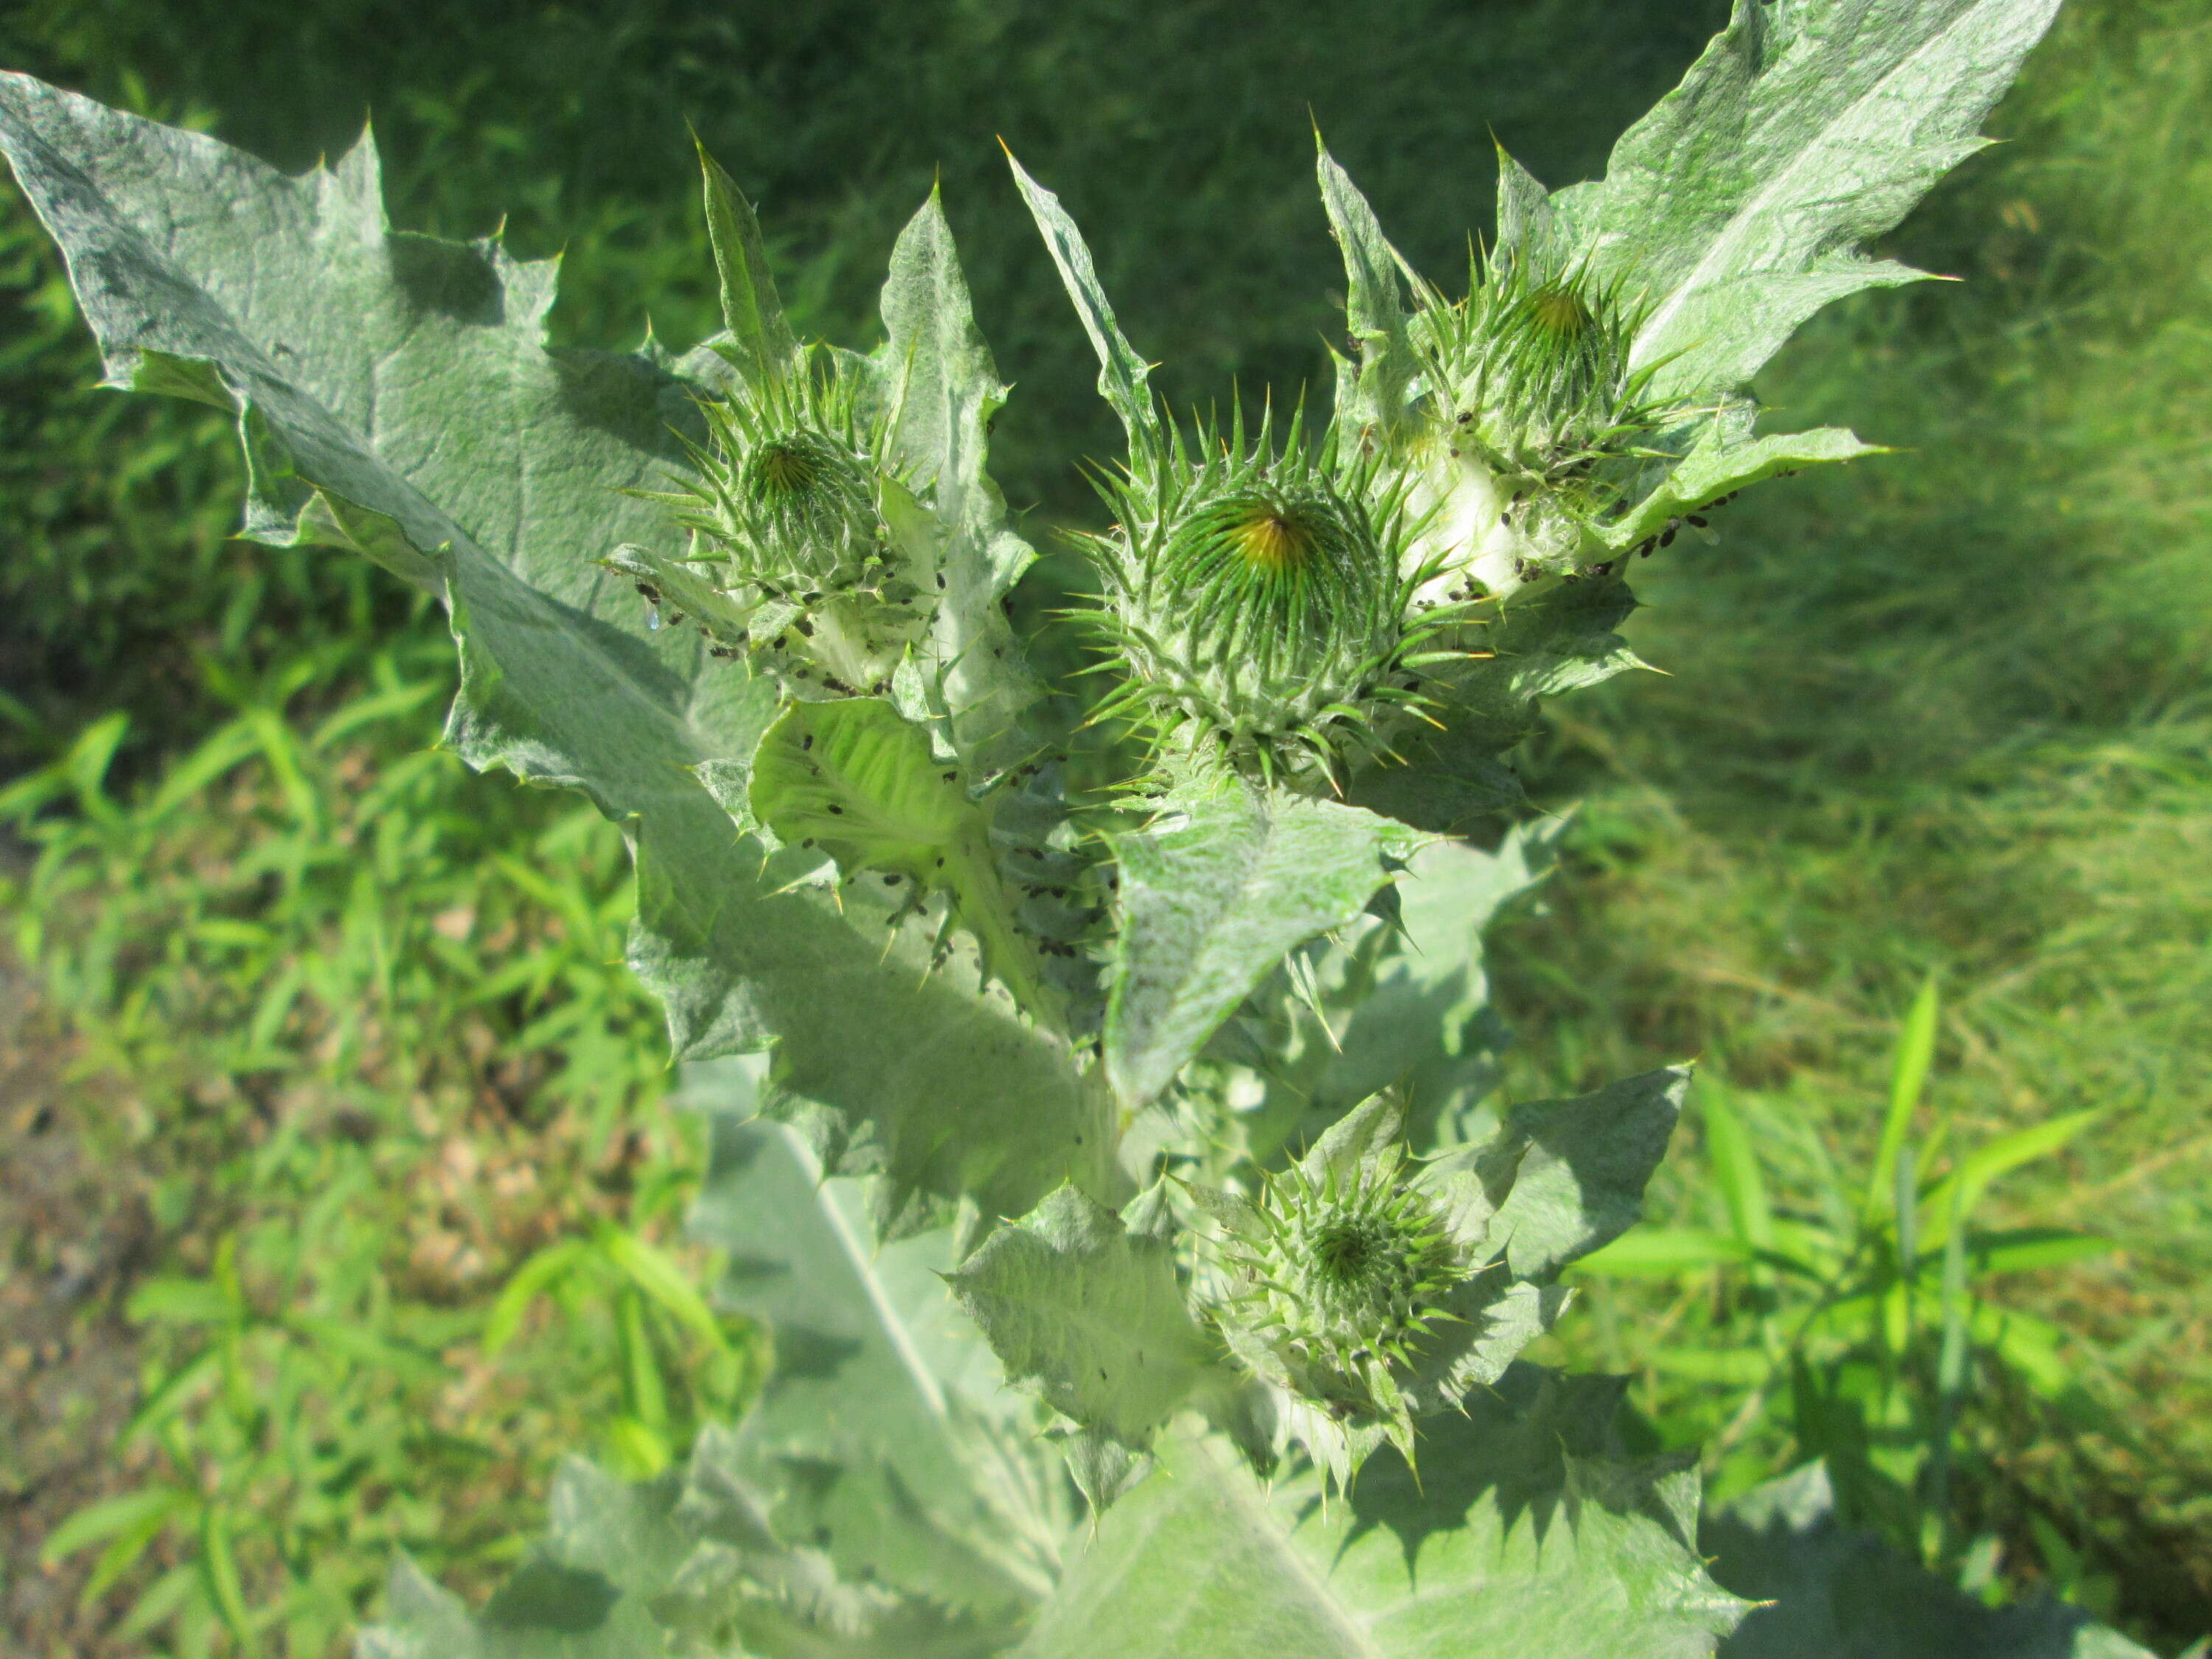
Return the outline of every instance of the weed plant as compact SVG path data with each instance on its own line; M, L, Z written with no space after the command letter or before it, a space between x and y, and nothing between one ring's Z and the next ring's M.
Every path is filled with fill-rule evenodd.
M2212 41L2179 5L2076 9L2002 119L2018 149L1980 163L1905 234L1914 261L1972 276L1960 292L1866 299L1799 344L1776 400L1814 415L1845 405L1939 464L1911 474L1863 470L1761 495L1716 552L1653 567L1644 653L1677 679L1638 685L1635 719L1575 704L1550 739L1553 801L1589 795L1551 912L1509 940L1499 971L1547 1088L1615 1074L1697 1046L1751 1121L1845 1163L1869 1136L1869 1073L1921 975L1942 964L1952 988L1942 1083L1963 1138L2089 1106L2107 1113L2061 1182L2010 1182L1997 1213L2094 1222L2128 1253L2031 1282L2059 1326L2112 1340L2063 1350L2094 1398L2151 1403L2156 1457L2069 1433L2028 1454L1997 1444L1970 1476L2031 1495L1999 1568L2085 1590L2119 1564L2128 1609L2185 1629L2203 1593L2204 1359L2189 1336L2206 1219L2181 1179L2203 1148L2203 256L2193 213L2208 180L2191 110L2202 106ZM220 422L61 388L92 376L49 258L11 203L0 249L23 328L8 333L9 677L17 763L50 762L9 796L41 817L40 870L12 896L91 1064L132 1079L135 1122L86 1127L110 1146L187 1131L173 1166L154 1171L174 1255L140 1307L155 1329L148 1399L202 1367L167 1419L142 1426L146 1484L191 1466L237 1470L210 1500L136 1498L150 1588L212 1638L226 1607L218 1518L252 1504L284 1515L290 1553L234 1550L252 1606L311 1652L343 1626L392 1538L452 1578L488 1560L540 1473L513 1447L555 1443L548 1398L574 1417L644 1418L621 1295L569 1290L570 1322L489 1367L472 1342L528 1237L484 1193L548 1130L597 1174L563 1236L600 1243L668 1215L688 1156L640 1134L659 1090L637 1033L650 1021L617 969L624 887L612 833L417 752L450 689L432 623L379 653L406 604L380 576L309 552L240 558L223 542L236 483ZM435 76L363 10L320 8L274 59L252 8L23 7L9 60L175 119L180 110L297 166L351 137L354 106L374 101L404 221L452 234L486 229L497 207L525 247L574 256L561 325L594 339L635 331L631 295L669 295L671 337L704 333L713 298L656 111L696 108L724 154L806 160L770 181L776 222L794 243L824 249L786 295L801 324L827 329L860 311L893 226L879 216L941 155L977 154L961 122L1005 125L1034 162L1157 182L1120 196L1145 233L1100 240L1199 251L1204 223L1237 201L1240 246L1283 251L1229 273L1171 264L1105 272L1183 374L1296 382L1327 313L1275 314L1330 258L1295 170L1256 190L1248 157L1279 155L1313 96L1388 217L1418 177L1395 170L1361 104L1284 88L1318 78L1300 52L1403 63L1404 43L1338 12L1332 30L1221 9L1081 7L1048 30L1012 11L823 13L804 39L742 14L734 22L584 8L465 8L436 38L448 53L517 67ZM1554 178L1590 172L1619 118L1656 90L1715 20L1674 9L1662 28L1621 8L1479 8L1466 24L1498 89L1466 104ZM970 274L1006 361L1039 367L1010 423L1007 469L1031 500L1059 489L1030 459L1096 431L1054 293L1006 222L963 240L1024 252ZM681 1419L732 1385L714 1348L680 1318L645 1338ZM922 40L972 31L1020 70L1012 112L954 112L972 98ZM1089 43L1109 29L1207 82L1210 100L1105 85ZM1643 1396L1671 1438L1743 1406L1735 1384L1655 1374ZM235 1347L311 1407L290 1437L199 1355ZM380 1396L449 1401L454 1443L393 1449ZM1591 56L1620 82L1533 69L1537 43L1620 30ZM396 1455L449 1470L436 1512L387 1505ZM359 1353L305 1371L300 1319L349 1322L368 1334ZM1778 1424L1738 1436L1737 1473L1792 1454ZM1723 1346L1738 1341L1757 1298L1705 1298ZM504 146L517 179L479 201L484 147ZM372 1157L347 1138L343 1115L364 1113L396 1150ZM1787 1156L1771 1172L1780 1208L1812 1201ZM1161 112L1232 113L1196 143ZM2005 224L1988 244L1946 239L1945 224ZM362 1571L339 1581L298 1565L345 1555ZM1590 1291L1632 1317L1644 1304L1626 1287ZM133 97L112 66L162 76ZM1087 112L1081 128L1048 118L1053 105Z

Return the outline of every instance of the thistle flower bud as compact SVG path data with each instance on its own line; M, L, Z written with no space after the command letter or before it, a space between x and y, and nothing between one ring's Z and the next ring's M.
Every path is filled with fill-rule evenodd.
M884 431L860 418L851 387L838 378L800 375L750 394L702 404L711 441L691 449L699 477L688 483L682 522L699 533L704 550L722 555L731 578L771 598L809 605L823 595L850 595L879 588L891 571L891 546L881 506Z
M1225 444L1203 434L1195 459L1177 434L1166 454L1144 459L1105 493L1120 521L1113 532L1085 542L1106 584L1101 605L1085 613L1127 680L1100 712L1133 715L1162 738L1187 726L1267 775L1328 767L1349 748L1382 750L1386 720L1424 703L1413 684L1427 657L1419 650L1444 619L1415 620L1409 606L1413 584L1399 569L1405 514L1397 493L1368 477L1340 481L1332 441L1313 454L1302 447L1296 417L1279 454L1267 421L1249 445L1240 416Z
M1476 266L1467 300L1453 306L1436 301L1421 312L1421 349L1431 397L1426 428L1415 441L1413 501L1425 520L1413 551L1443 566L1424 598L1458 592L1468 580L1499 597L1540 574L1577 574L1613 556L1594 533L1641 469L1650 438L1675 416L1644 395L1654 368L1632 368L1630 358L1640 315L1616 285L1601 285L1582 271L1538 273L1522 259L1500 259Z
M892 529L885 507L890 496L914 501L895 462L889 416L864 416L854 384L839 373L816 374L803 362L790 374L765 379L741 377L729 397L700 401L708 442L688 444L694 470L671 490L636 492L666 504L694 538L686 580L708 584L707 605L721 618L718 649L726 655L745 648L803 696L811 685L834 696L879 690L928 621L921 566Z
M1422 1407L1416 1375L1439 1325L1465 1322L1460 1293L1483 1271L1468 1211L1409 1158L1400 1138L1403 1114L1380 1097L1347 1116L1297 1164L1263 1177L1249 1200L1194 1188L1194 1196L1220 1225L1215 1252L1224 1293L1214 1311L1226 1342L1257 1375L1344 1429L1387 1438L1412 1458L1413 1418Z

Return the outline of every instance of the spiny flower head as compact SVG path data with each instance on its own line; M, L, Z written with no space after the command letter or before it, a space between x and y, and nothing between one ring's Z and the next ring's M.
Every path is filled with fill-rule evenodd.
M1394 1153L1352 1170L1340 1182L1332 1171L1317 1182L1297 1167L1265 1181L1255 1207L1267 1229L1266 1237L1230 1247L1225 1256L1245 1274L1248 1287L1238 1297L1255 1322L1280 1334L1358 1397L1379 1366L1410 1361L1413 1346L1439 1314L1434 1301L1462 1278L1459 1253L1422 1194L1399 1182L1402 1160Z
M1471 272L1468 297L1456 305L1431 304L1424 309L1423 347L1431 385L1456 441L1500 474L1557 484L1625 453L1653 428L1661 411L1644 395L1654 369L1631 368L1631 356L1640 315L1617 283L1601 283L1582 270L1540 274L1525 258L1479 259Z
M1380 1098L1349 1115L1297 1164L1262 1176L1249 1200L1193 1188L1194 1196L1221 1226L1216 1253L1226 1292L1214 1311L1228 1343L1260 1376L1341 1425L1378 1431L1412 1458L1414 1373L1439 1326L1462 1319L1451 1304L1481 1268L1456 1208L1405 1152L1398 1109Z
M699 400L708 441L686 442L694 466L668 490L632 492L672 507L674 520L693 534L680 582L722 655L746 652L800 696L879 691L927 624L927 550L917 550L912 525L924 516L894 455L895 411L864 412L855 381L836 367L817 372L811 350L780 372L766 375L732 356L740 372L726 396ZM649 570L636 572L617 555L612 567L643 577L639 591L655 602L666 582ZM894 495L910 507L903 542L884 510Z
M1186 728L1266 775L1329 769L1349 750L1381 752L1385 722L1424 706L1415 684L1431 657L1422 651L1444 619L1413 617L1409 603L1414 582L1399 569L1406 528L1402 495L1367 470L1356 478L1340 477L1333 433L1316 452L1303 443L1303 416L1295 416L1278 451L1269 414L1249 438L1240 411L1227 435L1201 428L1194 445L1173 430L1157 454L1136 456L1122 476L1101 488L1118 521L1111 532L1082 540L1105 586L1098 606L1077 613L1107 646L1110 666L1127 677L1098 712L1133 717L1161 740Z
M1540 574L1577 574L1610 558L1594 532L1620 507L1654 455L1651 441L1683 414L1648 395L1656 364L1632 367L1632 347L1643 313L1618 283L1601 283L1583 269L1540 270L1523 256L1477 258L1467 299L1451 304L1430 289L1415 329L1430 410L1419 440L1413 499L1425 516L1416 556L1439 562L1446 574L1424 597L1460 592L1467 578L1497 596Z
M727 398L701 400L708 442L689 445L696 475L678 480L679 489L653 496L675 507L677 521L696 532L700 556L720 560L726 586L754 588L762 597L810 606L825 597L881 592L894 580L896 559L881 501L885 482L897 477L889 460L889 418L863 416L852 380L833 370L817 371L810 360L783 376L739 383Z

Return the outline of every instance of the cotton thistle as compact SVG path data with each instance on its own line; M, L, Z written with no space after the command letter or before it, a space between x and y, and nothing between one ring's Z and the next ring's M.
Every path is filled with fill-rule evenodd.
M1193 444L1174 430L1101 489L1117 520L1112 531L1082 539L1104 586L1097 606L1078 612L1108 650L1107 668L1125 677L1097 714L1131 717L1164 746L1178 737L1267 777L1331 777L1340 761L1387 754L1390 729L1418 716L1429 702L1419 689L1423 670L1452 654L1428 648L1451 617L1413 617L1411 595L1434 571L1400 568L1407 525L1403 493L1366 461L1348 475L1340 466L1334 430L1316 450L1304 446L1302 414L1294 416L1278 451L1270 412L1249 435L1240 411L1226 437L1202 429Z
M1425 515L1407 556L1442 568L1425 582L1419 602L1504 595L1540 575L1600 574L1617 555L1597 533L1659 453L1650 441L1683 415L1646 395L1656 365L1631 366L1639 311L1617 283L1601 283L1583 269L1543 272L1526 256L1496 255L1474 263L1468 299L1452 305L1428 289L1414 329L1427 395L1412 449L1413 506Z
M1435 1407L1434 1376L1445 1327L1479 1323L1480 1300L1468 1294L1486 1277L1484 1229L1491 1211L1464 1173L1413 1161L1401 1139L1402 1109L1380 1097L1349 1115L1288 1170L1263 1175L1249 1198L1194 1187L1192 1196L1217 1224L1215 1318L1231 1352L1282 1395L1286 1415L1308 1420L1294 1431L1342 1481L1370 1446L1386 1439L1413 1461L1413 1418Z
M789 680L816 680L834 695L879 689L927 620L917 574L922 562L892 529L893 503L914 500L892 456L893 413L863 411L854 381L836 369L817 369L809 353L784 374L738 379L726 396L700 399L708 441L685 441L694 466L669 489L637 492L673 508L672 518L694 537L688 567L729 602L715 611L745 622L744 646L758 651Z

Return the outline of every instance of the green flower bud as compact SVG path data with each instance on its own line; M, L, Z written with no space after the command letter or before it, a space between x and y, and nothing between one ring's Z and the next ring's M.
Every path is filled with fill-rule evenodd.
M772 386L764 394L703 403L711 442L692 451L700 473L682 521L698 532L704 550L722 554L732 579L771 598L810 605L823 595L848 596L881 588L891 568L890 539L881 507L883 432L868 428L858 416L851 388L838 379L806 376Z
M1644 396L1654 368L1632 368L1632 350L1641 314L1616 286L1600 285L1583 271L1538 273L1520 259L1501 259L1476 267L1464 302L1431 304L1421 312L1422 348L1431 392L1426 428L1414 441L1413 500L1424 521L1414 553L1443 568L1424 597L1461 592L1468 580L1495 596L1544 574L1580 574L1613 556L1594 534L1642 472L1651 438L1679 416Z
M914 552L892 529L885 507L893 495L905 504L909 541L922 517L892 454L889 418L863 416L854 383L838 373L816 374L803 363L791 374L763 380L740 375L728 396L699 402L708 441L688 445L695 468L671 490L636 492L667 504L694 539L684 580L712 589L691 605L724 655L744 649L799 696L881 691L908 649L927 629L929 610Z
M1341 1173L1331 1169L1317 1176L1299 1166L1266 1178L1249 1212L1258 1222L1229 1236L1221 1250L1222 1261L1236 1286L1224 1316L1242 1340L1231 1340L1272 1380L1340 1418L1363 1417L1395 1425L1410 1418L1401 1387L1424 1339L1445 1318L1444 1297L1470 1276L1462 1246L1455 1242L1437 1205L1411 1181L1401 1153L1394 1151Z
M1186 727L1269 775L1332 766L1348 749L1383 750L1385 721L1423 706L1414 683L1430 656L1420 650L1444 619L1414 618L1397 548L1405 535L1401 502L1369 477L1340 480L1332 441L1316 455L1304 449L1294 419L1283 453L1276 453L1267 422L1249 447L1240 418L1225 444L1205 434L1195 460L1178 436L1168 455L1147 459L1107 493L1121 522L1113 532L1085 540L1106 586L1101 606L1086 613L1127 680L1101 712L1135 716L1161 737Z

